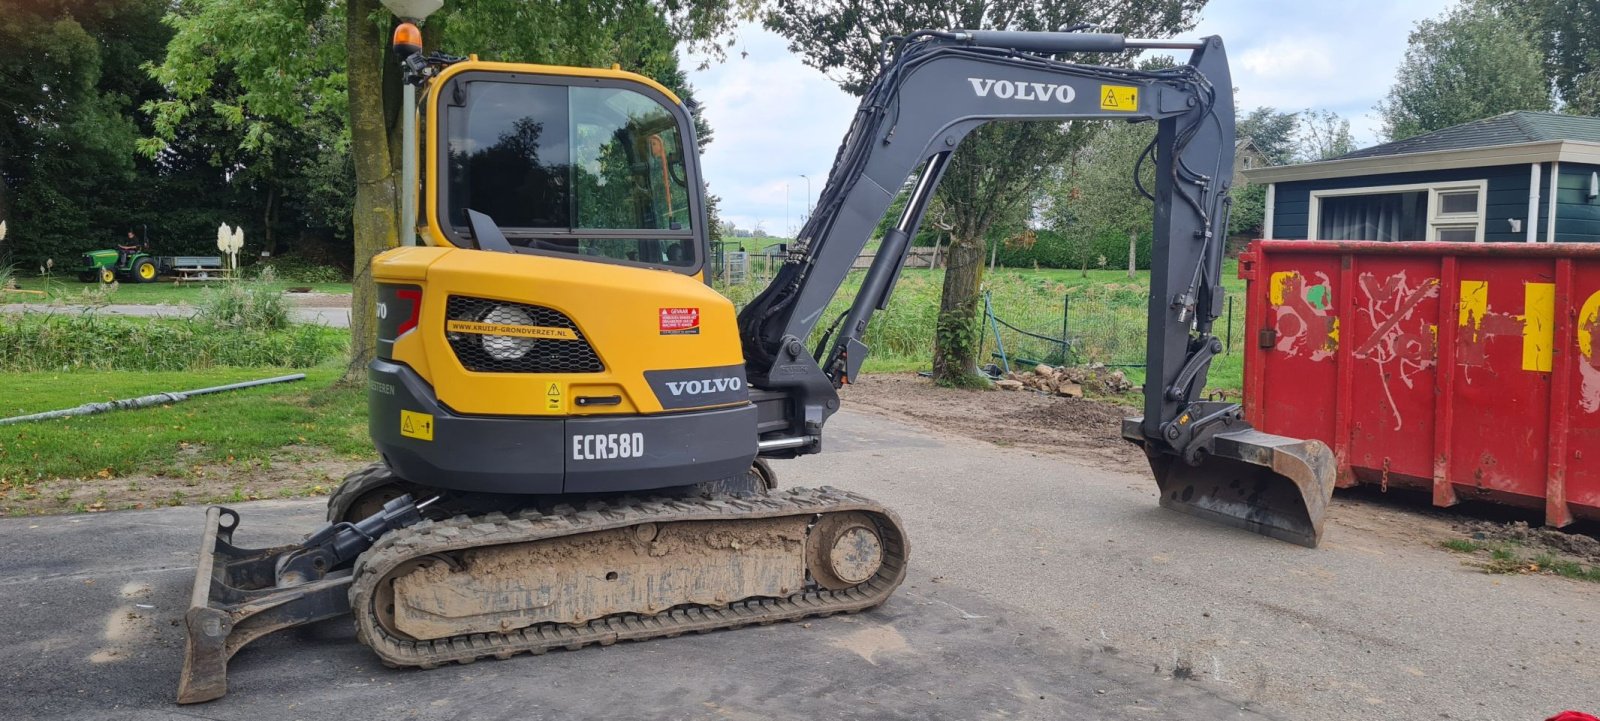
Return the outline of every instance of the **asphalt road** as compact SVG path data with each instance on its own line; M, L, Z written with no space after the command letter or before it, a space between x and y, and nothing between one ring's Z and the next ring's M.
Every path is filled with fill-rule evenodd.
M98 307L66 305L12 303L0 305L0 313L39 313L78 314L88 312L106 315L169 318L192 318L197 311L192 305L177 305L110 304ZM291 307L292 318L295 322L318 324L342 328L349 328L350 312L348 308L326 307L297 307Z
M836 485L872 495L901 513L911 539L912 576L887 604L866 614L422 671L384 669L341 619L263 639L240 653L231 665L229 696L211 704L177 708L171 702L181 655L179 619L186 601L202 511L190 508L0 521L0 680L0 719L506 718L833 719L837 718L1390 719L1542 719L1563 708L1600 709L1600 597L1595 586L1551 577L1491 576L1461 566L1458 557L1415 538L1416 516L1403 510L1338 506L1321 549L1308 550L1160 510L1142 469L1110 470L1077 461L939 435L892 420L848 410L833 419L826 453L778 465L783 485ZM265 545L291 540L319 519L318 502L241 503L240 544Z

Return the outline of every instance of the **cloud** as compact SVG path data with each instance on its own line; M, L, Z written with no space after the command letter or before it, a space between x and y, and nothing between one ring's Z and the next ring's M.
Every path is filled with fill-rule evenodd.
M773 234L787 234L786 226L797 227L806 209L808 176L812 203L820 193L838 146L854 115L858 100L842 91L821 72L804 65L779 36L749 24L739 29L740 47L732 48L726 61L689 74L695 94L714 133L704 157L705 176L712 192L721 198L722 217L748 229L759 222ZM684 65L698 67L699 58L688 58Z

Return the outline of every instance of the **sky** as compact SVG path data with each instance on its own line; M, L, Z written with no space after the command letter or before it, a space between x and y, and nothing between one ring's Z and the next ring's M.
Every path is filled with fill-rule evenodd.
M803 64L780 37L753 24L741 27L726 60L701 70L699 57L684 57L696 98L715 133L702 161L710 192L721 197L720 216L744 229L760 226L773 235L787 236L801 224L808 202L815 202L858 102L822 73ZM1220 35L1227 45L1240 109L1246 110L1265 105L1284 110L1331 110L1350 120L1358 146L1378 143L1381 124L1374 108L1390 87L1415 22L1440 15L1455 0L1210 0L1196 28L1182 37Z

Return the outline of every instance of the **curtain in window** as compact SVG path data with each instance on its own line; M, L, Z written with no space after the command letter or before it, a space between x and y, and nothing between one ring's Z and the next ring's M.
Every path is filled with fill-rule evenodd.
M1427 198L1425 192L1405 192L1329 197L1320 199L1318 238L1328 240L1366 240L1373 241L1426 240L1426 208Z

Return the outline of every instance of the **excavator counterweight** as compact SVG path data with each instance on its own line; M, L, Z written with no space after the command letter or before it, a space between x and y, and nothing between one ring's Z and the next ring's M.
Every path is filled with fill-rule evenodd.
M369 432L383 461L349 477L328 502L328 523L294 546L254 550L233 545L239 515L223 507L209 510L187 623L189 640L179 701L206 701L226 692L226 660L252 640L277 629L351 613L361 640L390 665L422 667L870 609L886 600L905 577L910 547L897 516L872 500L835 488L777 490L768 461L819 452L842 385L861 374L871 316L886 307L910 245L953 152L971 131L990 121L1155 122L1156 137L1139 162L1154 164L1154 239L1144 416L1125 423L1124 436L1143 447L1157 478L1162 505L1308 546L1316 545L1332 486L1333 464L1326 446L1253 431L1235 405L1202 400L1208 364L1221 350L1211 328L1223 305L1220 278L1234 151L1231 81L1221 40L1137 40L1113 34L921 31L891 41L879 74L864 96L816 207L770 285L741 310L707 285L708 213L690 111L668 87L625 71L484 62L421 52L412 32L396 34L406 83L416 88L426 132L416 145L425 178L415 230L424 243L389 250L372 261L377 323L376 356L368 366ZM846 311L831 320L824 313L906 181L912 190ZM1082 63L1082 59L1144 48L1191 49L1188 63L1158 71Z

